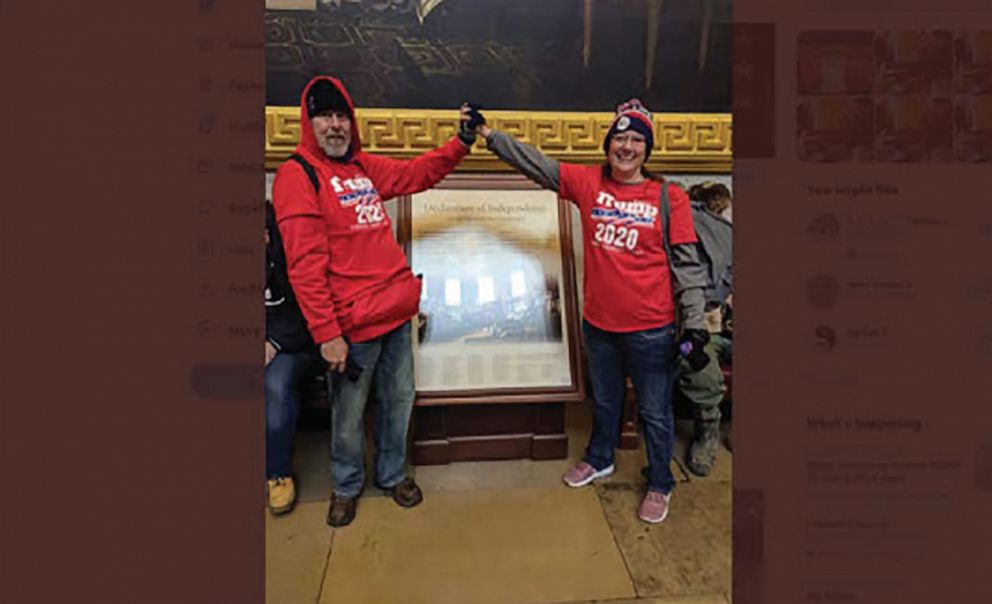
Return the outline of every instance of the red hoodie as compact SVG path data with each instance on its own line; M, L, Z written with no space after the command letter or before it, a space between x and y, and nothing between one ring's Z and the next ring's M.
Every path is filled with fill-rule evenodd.
M308 83L301 96L301 140L295 151L314 167L321 185L318 196L302 167L295 161L286 161L277 171L273 187L273 202L284 244L290 281L315 343L323 343L345 334L355 343L380 336L407 321L419 311L420 283L412 274L405 256L394 235L382 201L401 195L417 193L430 188L447 175L469 151L455 136L440 147L409 161L391 159L363 152L352 101L342 84L336 78L317 76ZM329 158L318 145L307 115L305 101L309 88L320 79L328 80L335 85L351 109L352 122L350 159L342 161ZM386 298L390 299L388 313L377 307Z

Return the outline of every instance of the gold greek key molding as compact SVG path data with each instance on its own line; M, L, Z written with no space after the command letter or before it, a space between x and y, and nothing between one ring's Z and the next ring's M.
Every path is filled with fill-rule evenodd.
M654 114L655 142L648 168L665 172L730 173L732 166L732 114L682 113ZM485 114L490 125L538 148L558 160L583 164L603 163L602 141L614 115L607 112L565 112L495 111L486 110ZM456 132L458 117L457 110L383 109L356 109L356 116L364 150L400 159L410 159L445 142ZM299 107L266 106L265 119L265 164L267 169L274 169L289 157L298 141L301 121ZM513 171L485 149L484 141L479 139L469 154L459 165L459 171Z

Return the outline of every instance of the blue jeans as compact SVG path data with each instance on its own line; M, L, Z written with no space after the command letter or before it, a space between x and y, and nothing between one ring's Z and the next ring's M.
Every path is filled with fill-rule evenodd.
M266 479L291 476L292 471L293 442L301 398L301 386L303 378L310 372L318 369L319 357L315 351L308 350L300 352L279 352L265 368L264 375L266 418Z
M390 332L372 340L353 344L347 353L363 370L358 380L353 382L344 374L330 374L328 383L333 384L331 464L334 494L345 497L357 497L365 485L365 452L363 415L371 387L374 382L377 410L373 432L375 444L375 484L382 488L390 488L402 481L406 474L405 464L408 428L415 395L413 357L411 339L411 324L408 322Z
M583 327L593 393L593 427L584 460L599 471L613 464L615 451L618 444L624 399L625 379L629 374L636 392L639 414L644 423L644 434L648 465L645 472L648 489L667 494L674 490L675 480L670 468L674 431L672 404L672 391L677 360L675 342L674 325L634 332L624 333L604 331L583 320Z

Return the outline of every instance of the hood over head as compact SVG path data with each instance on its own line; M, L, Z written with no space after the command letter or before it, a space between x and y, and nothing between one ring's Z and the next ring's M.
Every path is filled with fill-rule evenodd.
M326 109L341 109L347 112L352 123L350 151L350 156L361 151L361 143L354 111L354 105L347 91L340 80L330 76L320 75L311 79L302 92L300 102L301 127L300 132L300 147L319 157L327 157L316 141L310 122L311 115Z

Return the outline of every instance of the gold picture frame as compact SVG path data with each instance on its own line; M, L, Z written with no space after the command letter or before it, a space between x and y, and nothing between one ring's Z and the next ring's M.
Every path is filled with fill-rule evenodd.
M581 401L584 397L583 369L579 357L579 319L569 204L560 200L555 192L544 190L518 174L451 174L431 190L400 198L397 235L415 273L421 273L424 283L420 312L425 323L421 327L415 352L417 368L417 406L475 403L527 403ZM458 301L446 300L451 285L456 285ZM483 289L488 274L488 297Z

